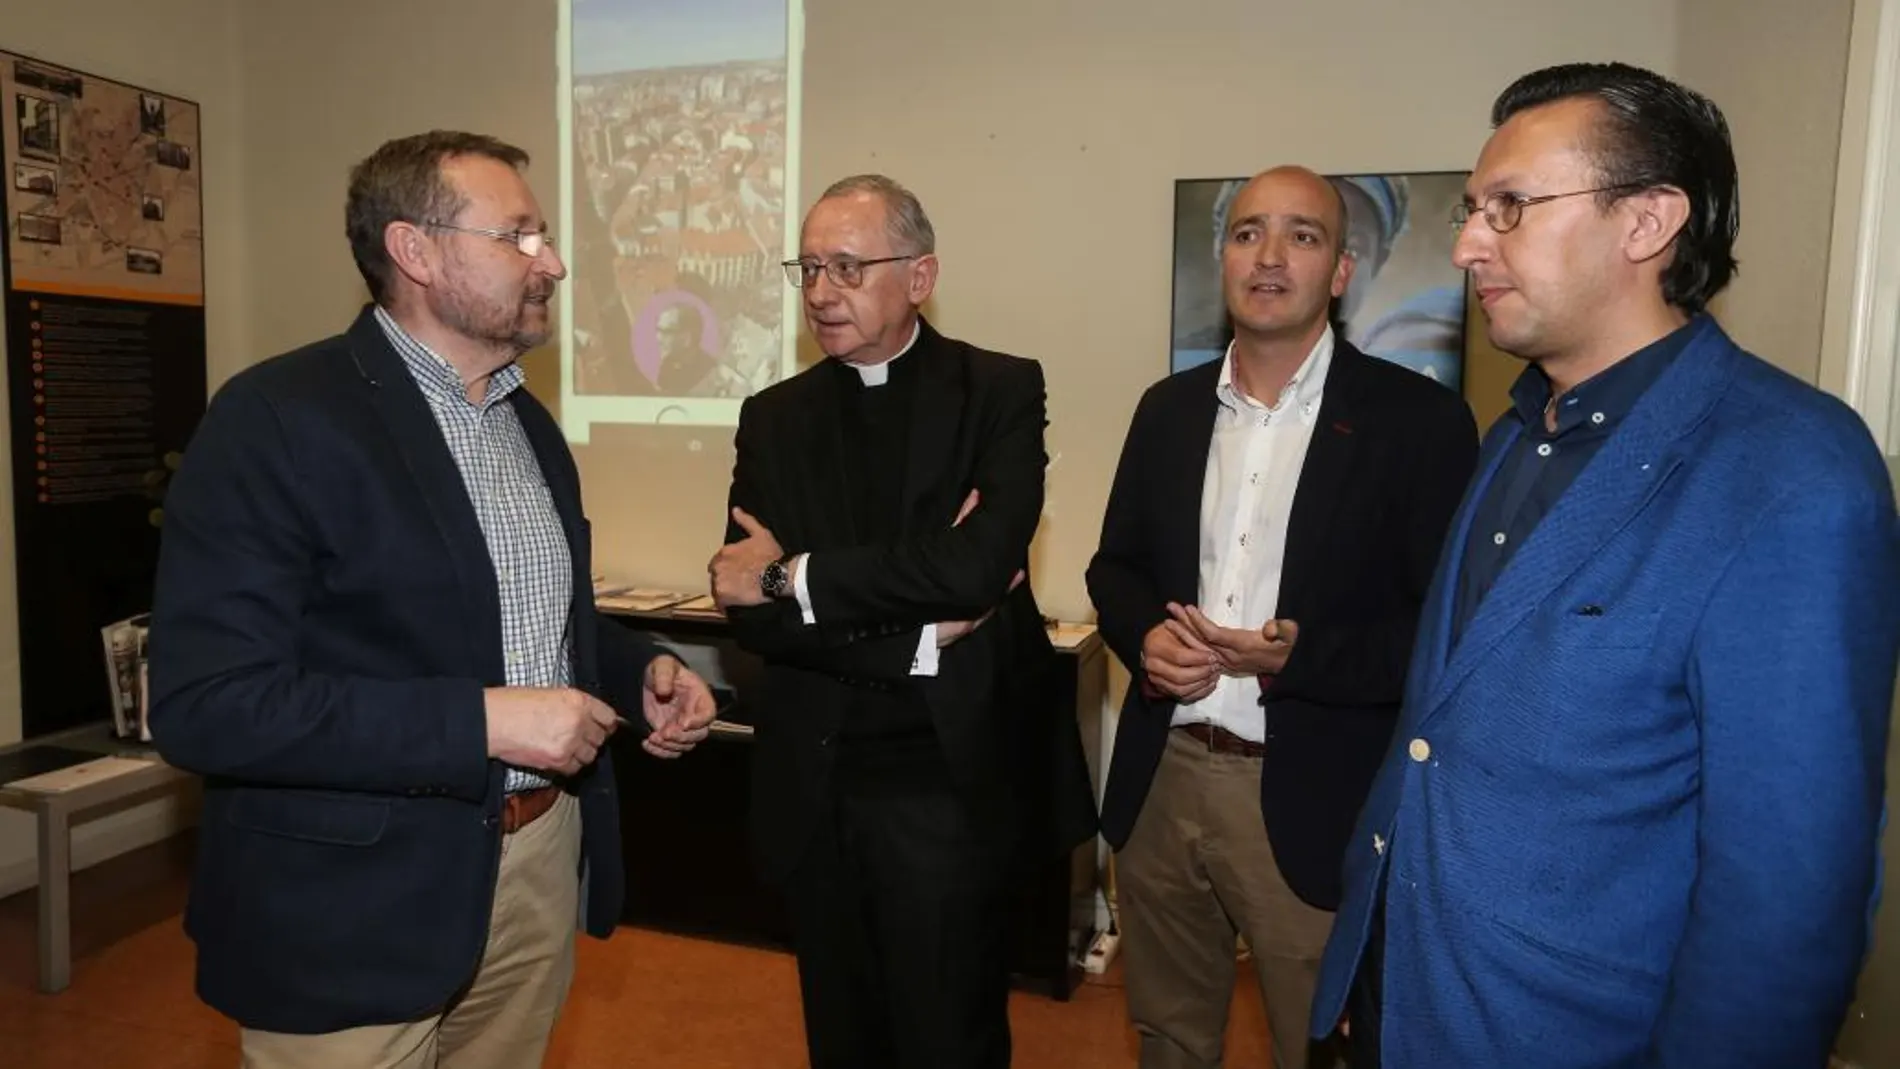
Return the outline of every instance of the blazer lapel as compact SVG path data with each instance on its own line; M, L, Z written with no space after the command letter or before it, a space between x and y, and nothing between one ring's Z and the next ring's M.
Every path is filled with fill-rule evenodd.
M1331 533L1333 517L1343 496L1359 438L1354 425L1360 410L1359 400L1363 385L1360 362L1369 359L1342 339L1337 339L1320 406L1297 482L1288 522L1276 616L1300 618L1303 614L1304 597L1316 569L1311 566Z
M1415 653L1407 678L1405 693L1409 698L1433 693L1449 659L1453 608L1461 577L1463 550L1474 520L1475 507L1522 429L1514 424L1485 439L1476 470L1450 525L1422 610L1414 648L1425 652L1422 657ZM1408 702L1407 716L1413 714Z
M371 404L395 444L397 456L409 472L443 542L462 591L473 661L496 680L503 677L499 596L493 563L463 479L423 394L370 311L364 311L347 335L352 353L369 384Z
M961 353L948 346L928 322L920 321L920 332L915 345L902 359L918 361L916 386L912 399L901 512L906 532L914 522L929 527L945 522L927 511L934 503L929 495L944 488L944 477L955 457L967 394L966 369ZM970 488L956 487L958 505Z
M1187 373L1190 388L1184 391L1178 407L1167 415L1167 427L1179 430L1161 435L1152 470L1160 481L1153 498L1156 504L1152 517L1164 543L1158 558L1163 563L1161 592L1164 597L1187 604L1197 602L1199 594L1202 498L1219 401L1216 392L1221 362L1220 358Z
M590 573L591 535L586 526L579 483L569 477L571 458L557 422L523 384L506 399L514 410L536 459L569 548L573 583L570 605L570 626L574 628L576 640L580 639L579 614L583 606L591 603L592 577Z
M1732 372L1732 345L1711 319L1638 404L1521 546L1482 601L1464 633L1450 651L1446 669L1431 691L1424 715L1436 710L1478 662L1640 512L1681 463L1680 444L1707 414ZM1466 514L1456 526L1460 555L1472 521ZM1440 599L1449 605L1456 587L1448 583Z

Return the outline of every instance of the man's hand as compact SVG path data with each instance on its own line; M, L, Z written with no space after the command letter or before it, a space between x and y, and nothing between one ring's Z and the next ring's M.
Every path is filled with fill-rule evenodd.
M939 649L945 648L971 633L989 620L996 610L994 606L975 620L945 622L937 624L937 645ZM1012 592L1026 580L1026 572L1018 568L1005 594Z
M592 762L619 721L613 709L582 691L569 688L488 688L483 692L489 756L518 767L573 775Z
M1172 619L1159 623L1144 636L1139 666L1150 683L1163 694L1181 703L1190 703L1204 699L1212 693L1219 680L1221 666L1218 656L1186 625ZM1180 608L1177 604L1169 604L1170 613Z
M1170 603L1169 610L1174 622L1188 628L1198 640L1216 655L1223 670L1237 676L1277 675L1282 671L1298 637L1298 624L1288 619L1268 620L1260 631L1221 627L1212 621L1195 606L1182 606Z
M716 703L708 684L671 655L661 654L650 663L645 676L643 695L643 713L652 731L642 742L643 749L655 757L675 758L689 751L707 736L717 711Z
M761 605L769 600L760 585L760 576L765 566L785 555L772 532L742 509L734 507L731 516L748 535L745 539L722 547L711 560L708 567L715 602L722 608Z
M939 649L946 648L983 625L995 613L994 607L975 620L942 622L937 625L937 645ZM952 527L959 526L980 503L980 492L973 488L966 497L953 521ZM1012 592L1026 580L1026 571L1018 569L1004 595Z

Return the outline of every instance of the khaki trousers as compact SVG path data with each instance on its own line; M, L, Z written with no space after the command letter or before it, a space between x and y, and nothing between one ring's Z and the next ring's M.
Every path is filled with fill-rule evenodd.
M1140 1037L1140 1069L1220 1069L1237 971L1236 936L1244 934L1263 995L1277 1069L1309 1069L1308 1021L1320 962L1334 914L1307 905L1288 888L1276 864L1260 812L1260 759L1212 752L1185 732L1170 731L1163 757L1130 838L1115 859L1129 1015ZM1322 1069L1326 1061L1315 1058L1310 1069Z
M544 816L503 839L499 877L487 943L474 977L441 1014L405 1024L364 1027L320 1035L297 1035L241 1030L243 1069L531 1069L540 1064L572 978L579 903L580 821L578 802L565 793Z

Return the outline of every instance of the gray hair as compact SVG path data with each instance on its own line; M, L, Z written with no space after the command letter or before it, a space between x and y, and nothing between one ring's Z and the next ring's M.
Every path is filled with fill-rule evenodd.
M897 252L909 255L926 255L935 253L935 236L934 229L918 198L906 188L891 178L877 174L861 174L839 180L826 189L819 199L823 200L855 194L872 194L882 199L887 209L887 231Z

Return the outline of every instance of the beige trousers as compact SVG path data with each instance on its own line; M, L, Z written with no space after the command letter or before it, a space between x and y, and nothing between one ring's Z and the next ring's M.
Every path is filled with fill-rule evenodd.
M297 1035L241 1030L243 1069L532 1069L540 1064L572 978L579 902L580 816L577 800L564 793L551 810L503 841L499 876L486 950L469 985L440 1015L405 1024L365 1027L318 1035Z
M1275 1069L1309 1069L1308 1021L1319 965L1334 915L1307 905L1288 888L1277 866L1260 813L1260 759L1213 752L1184 732L1171 731L1160 765L1127 844L1115 858L1129 1016L1140 1037L1140 1069L1220 1069L1237 968L1236 937L1244 934L1259 982L1272 1040Z

